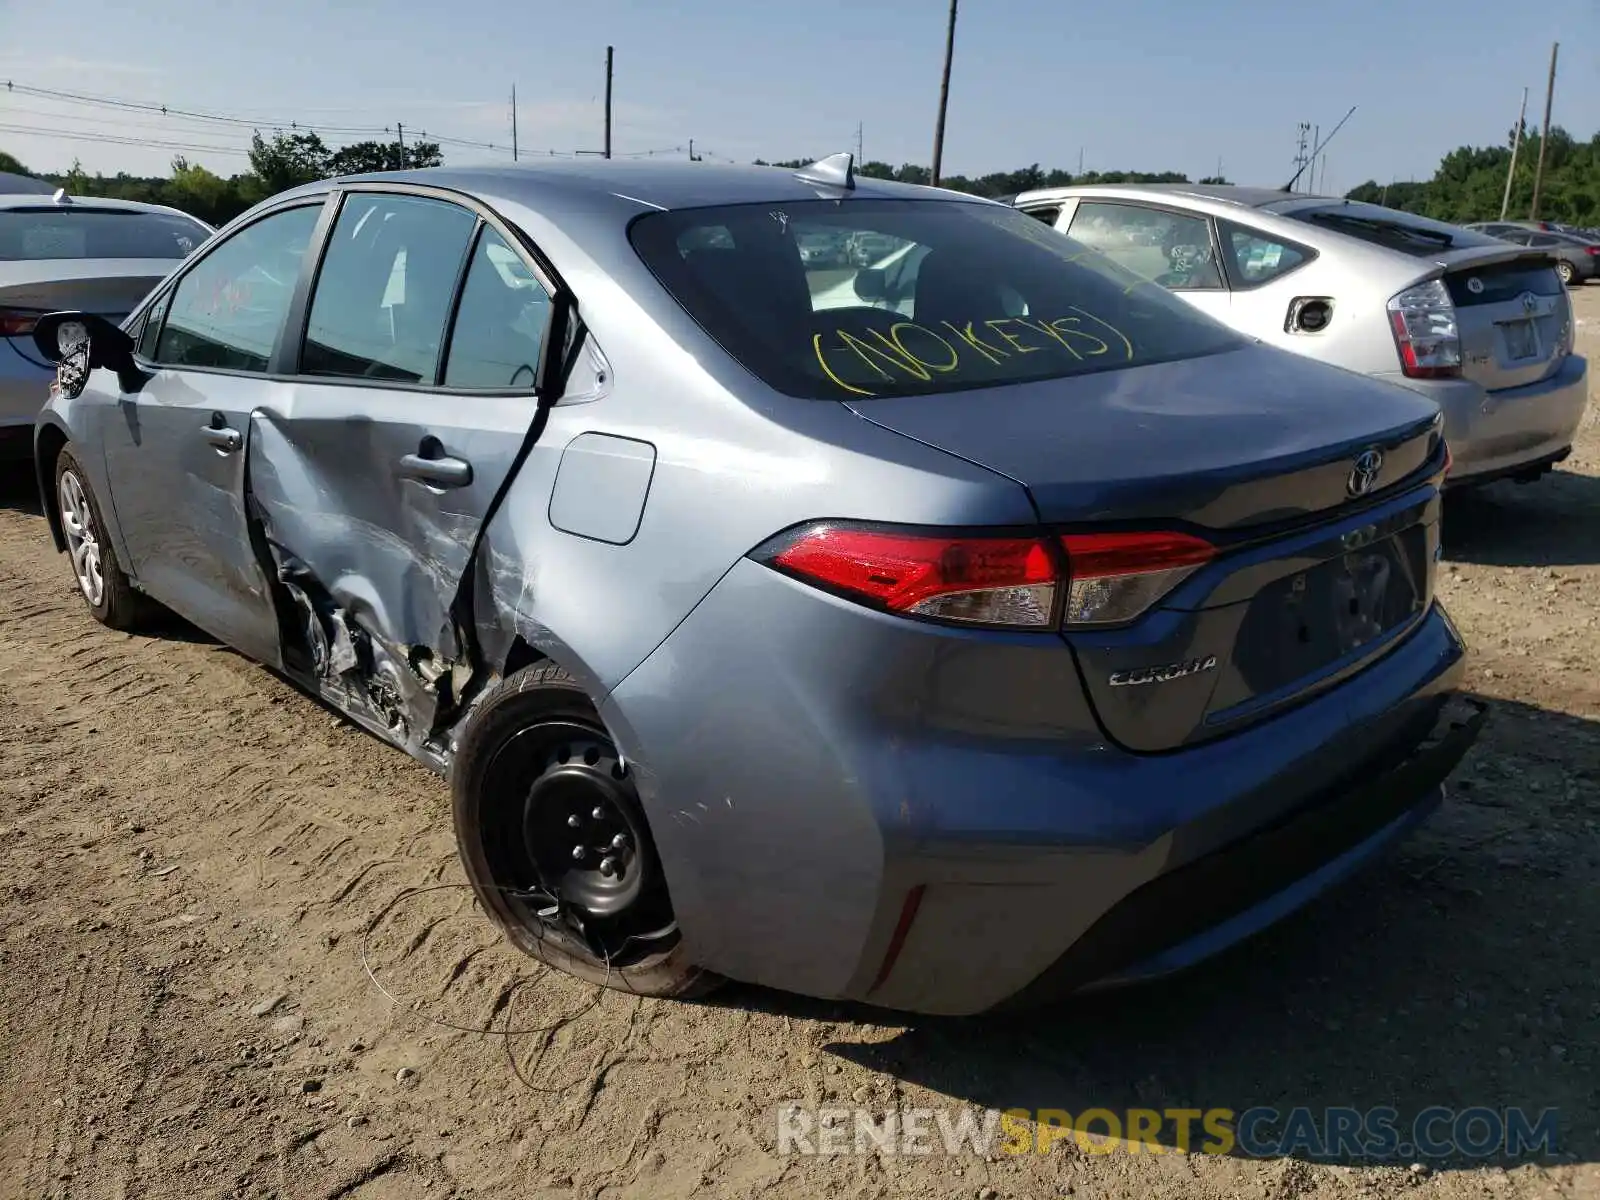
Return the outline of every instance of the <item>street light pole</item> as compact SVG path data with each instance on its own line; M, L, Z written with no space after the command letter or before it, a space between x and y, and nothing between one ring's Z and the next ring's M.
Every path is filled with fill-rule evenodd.
M941 179L942 155L957 13L958 0L951 0L948 20L947 35L931 171L931 183L938 187Z

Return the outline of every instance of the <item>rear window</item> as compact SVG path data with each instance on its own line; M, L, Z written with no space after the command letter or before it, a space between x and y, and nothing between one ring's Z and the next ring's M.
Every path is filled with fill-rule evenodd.
M643 261L689 314L736 360L772 387L791 395L815 400L929 394L1045 380L1219 352L1243 345L1243 339L1157 286L1012 208L959 201L821 200L771 205L743 205L649 214L634 221L629 234ZM809 248L820 244L841 247L837 254L818 254Z
M1500 240L1483 233L1379 206L1354 203L1345 203L1334 206L1296 209L1280 214L1295 220L1343 234L1365 242L1424 258L1435 256L1446 250L1494 245Z
M182 259L206 240L210 231L200 223L183 215L106 209L65 209L53 207L0 209L0 261L76 259Z

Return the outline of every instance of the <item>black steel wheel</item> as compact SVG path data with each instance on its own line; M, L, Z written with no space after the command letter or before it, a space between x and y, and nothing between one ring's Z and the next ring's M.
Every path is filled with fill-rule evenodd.
M688 962L678 933L665 878L631 774L591 703L572 677L556 666L545 664L520 671L498 684L475 708L457 746L452 771L456 831L462 860L482 904L520 948L551 965L604 985L643 994L677 996L704 990L712 979Z

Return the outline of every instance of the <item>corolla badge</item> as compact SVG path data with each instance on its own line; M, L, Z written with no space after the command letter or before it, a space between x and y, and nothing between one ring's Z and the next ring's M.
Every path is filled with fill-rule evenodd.
M1213 670L1217 665L1217 658L1213 655L1186 660L1180 662L1113 672L1109 678L1109 686L1118 687L1162 683Z
M1361 453L1356 459L1347 482L1347 491L1351 497L1360 497L1370 492L1379 478L1384 460L1381 451L1376 448L1370 448Z

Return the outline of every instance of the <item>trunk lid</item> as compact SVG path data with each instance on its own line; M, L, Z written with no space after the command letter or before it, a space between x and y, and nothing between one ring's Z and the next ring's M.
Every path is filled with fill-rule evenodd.
M1455 306L1462 353L1462 375L1491 392L1540 382L1558 369L1572 346L1571 305L1552 260L1542 253L1511 246L1508 251L1472 248L1440 256L1445 268L1442 278Z
M1254 344L1228 353L1001 388L849 402L861 417L1015 479L1028 489L1045 523L1145 520L1183 521L1219 531L1292 520L1342 507L1350 501L1347 485L1356 455L1375 445L1386 455L1378 489L1421 465L1432 449L1427 437L1439 411L1433 402L1413 391Z
M1402 638L1432 603L1438 534L1438 489L1422 485L1438 453L1437 406L1414 392L1268 348L1255 346L1212 356L1010 388L852 402L850 407L869 420L1007 475L1027 487L1045 525L1056 530L1156 528L1203 534L1220 553L1131 623L1115 628L1064 627L1062 635L1076 657L1086 692L1108 737L1131 750L1155 753L1202 741L1248 726L1345 678ZM1369 490L1352 497L1355 459L1376 448L1384 460Z
M120 321L177 266L177 261L164 259L47 259L5 262L0 268L0 307L49 311L80 310Z

